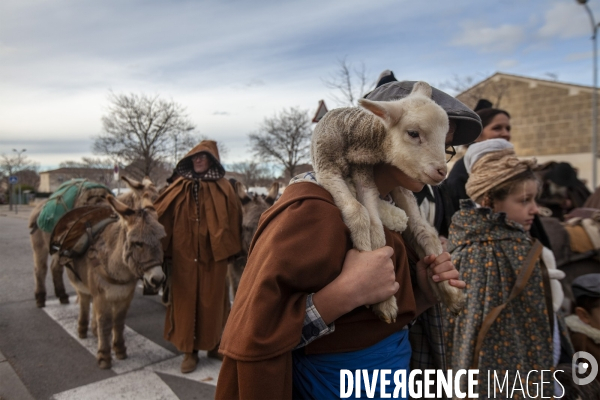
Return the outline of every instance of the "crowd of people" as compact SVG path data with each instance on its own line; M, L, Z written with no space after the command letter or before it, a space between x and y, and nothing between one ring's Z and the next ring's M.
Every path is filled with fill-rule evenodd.
M167 279L164 298L167 305L164 336L185 354L180 370L185 374L196 369L199 349L223 361L216 392L216 398L336 398L340 396L340 370L365 370L372 377L375 370L409 371L414 369L507 371L511 383L535 370L570 370L574 352L586 351L600 358L600 274L583 275L572 282L575 307L566 314L562 308L565 294L559 281L566 275L557 267L551 244L540 218L540 208L562 220L574 209L583 206L591 194L566 162L539 166L534 159L518 158L511 142L511 115L483 99L473 110L435 87L431 98L448 113L449 123L445 153L456 154L454 146L468 146L464 156L456 161L445 182L435 187L416 181L393 165L383 164L374 167L374 181L383 200L397 185L414 192L422 215L438 232L445 252L419 258L400 233L385 228L386 246L372 251L354 251L349 232L332 197L311 173L294 178L279 200L261 218L231 311L226 284L227 263L240 252L241 204L223 171L215 141L202 141L176 165L177 176L156 202L156 209L167 234L163 241ZM559 374L556 382L537 375L524 384L528 390L536 386L537 393L575 399L581 389L569 383L570 375ZM398 82L391 71L385 71L367 100L390 101L409 95L413 82ZM466 301L463 310L455 315L439 303L429 284L445 281L464 292ZM399 308L396 320L387 325L365 306L375 304L394 295ZM489 398L489 375L480 373L478 398ZM600 381L589 386L600 394ZM529 398L524 390L512 398ZM387 397L377 386L374 396ZM461 381L461 389L467 391L467 381Z

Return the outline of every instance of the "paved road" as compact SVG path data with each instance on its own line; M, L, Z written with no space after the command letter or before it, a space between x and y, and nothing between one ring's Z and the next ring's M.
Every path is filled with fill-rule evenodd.
M94 399L213 399L220 362L202 357L200 368L192 374L183 375L178 371L182 356L169 342L162 338L164 307L156 296L142 296L139 287L126 319L127 331L126 342L129 358L125 360L113 360L113 369L101 370L95 365L96 341L92 339L78 339L76 332L76 321L78 309L73 295L70 305L60 305L53 295L53 287L49 275L46 282L48 295L47 306L42 309L36 307L34 297L33 261L27 225L27 217L31 207L20 207L19 214L9 213L6 206L0 206L0 400L47 399L67 400ZM65 277L68 294L74 295L74 291Z

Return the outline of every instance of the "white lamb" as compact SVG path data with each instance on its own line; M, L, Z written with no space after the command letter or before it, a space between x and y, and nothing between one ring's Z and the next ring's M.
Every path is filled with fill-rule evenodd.
M445 140L449 125L447 113L431 99L432 88L425 82L416 82L409 96L400 100L379 102L363 99L359 102L361 107L336 109L327 113L316 126L311 143L312 161L318 183L330 192L349 230L355 248L362 251L370 251L383 247L385 243L383 226L401 233L421 258L431 254L438 255L442 253L442 247L435 229L422 219L415 198L411 192L401 187L395 188L391 193L396 207L381 199L373 178L373 166L379 163L387 163L396 167L412 178L422 183L436 185L442 182L446 175ZM464 305L464 293L446 281L436 284L431 281L434 292L454 313L460 311ZM388 323L395 321L398 308L393 295L388 300L374 305L373 312Z

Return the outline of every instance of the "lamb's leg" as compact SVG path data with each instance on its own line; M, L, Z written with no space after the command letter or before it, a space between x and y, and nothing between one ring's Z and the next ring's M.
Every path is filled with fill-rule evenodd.
M366 208L370 221L370 227L369 227L371 243L371 250L375 250L385 246L385 236L382 222L379 216L378 207L379 197L379 193L374 181L372 167L355 167L352 175L356 190L356 196L358 201Z
M345 181L338 175L332 173L320 172L317 177L318 181L332 196L336 205L341 211L344 222L349 228L354 247L358 250L363 251L371 251L370 224L369 214L366 208L355 199Z
M429 255L440 255L443 251L438 235L434 228L425 221L420 214L416 200L410 191L401 187L397 187L392 192L392 196L397 206L403 209L406 213L408 217L408 226L403 236L417 252L420 258ZM448 281L436 283L430 280L431 286L438 299L442 301L453 313L457 313L464 307L465 301L465 296L463 291L455 287L450 285Z
M385 246L385 236L383 226L378 212L379 202L379 193L372 177L372 169L370 170L367 167L354 169L353 178L357 194L357 199L365 206L370 218L370 234L372 250L378 249ZM395 296L392 296L384 301L373 305L373 312L381 319L387 323L395 322L398 309Z

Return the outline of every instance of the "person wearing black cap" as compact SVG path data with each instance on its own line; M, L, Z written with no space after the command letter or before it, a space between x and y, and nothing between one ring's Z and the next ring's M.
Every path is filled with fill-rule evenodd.
M410 362L411 368L439 367L444 370L444 352L438 303L431 295L426 271L429 267L437 281L447 280L455 287L464 288L465 282L456 279L458 273L451 263L447 252L444 260L430 260L430 266L414 257L413 268L409 266L409 250L399 233L386 229L386 246L377 250L361 252L352 249L350 234L330 194L316 183L313 174L307 173L293 179L278 202L262 216L232 310L225 328L220 349L224 356L216 393L216 399L247 398L304 398L304 394L313 398L339 398L339 370L331 386L323 385L323 374L315 376L305 362L293 354L333 356L365 351L371 355L375 346L395 347L384 360L394 366ZM447 112L453 123L447 138L447 146L471 142L480 134L481 126L478 116L453 97L433 88L432 99ZM398 185L410 189L415 182L398 169L386 164L379 164L374 169L375 180L380 194L385 195ZM389 82L372 91L366 98L374 100L400 99L411 93L414 82ZM363 306L380 302L395 294L399 310L397 321L387 324ZM412 319L418 315L431 319L424 323L428 332L437 329L437 336L431 340L409 343L406 333ZM392 167L389 173L377 173L378 167ZM335 364L328 361L322 366L329 369Z
M600 273L593 273L580 276L573 280L571 287L575 300L575 306L572 315L565 318L565 323L569 329L573 346L575 351L584 351L593 355L598 362L600 362ZM600 381L600 375L595 379Z
M546 171L543 177L543 182L542 193L539 200L539 204L552 210L552 216L562 220L565 215L575 208L584 207L584 205L591 194L584 183L578 179L577 172L569 163L563 162L552 162L540 172Z

